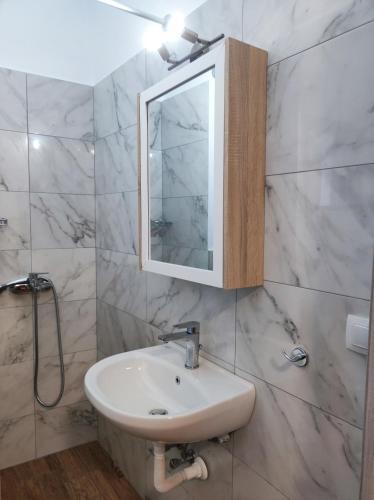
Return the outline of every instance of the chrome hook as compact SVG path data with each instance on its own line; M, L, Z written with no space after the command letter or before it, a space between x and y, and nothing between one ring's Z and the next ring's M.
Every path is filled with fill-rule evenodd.
M297 346L290 352L292 353L288 354L283 350L282 355L289 361L297 366L302 367L303 367L307 365L309 360L309 356L304 347L302 346Z

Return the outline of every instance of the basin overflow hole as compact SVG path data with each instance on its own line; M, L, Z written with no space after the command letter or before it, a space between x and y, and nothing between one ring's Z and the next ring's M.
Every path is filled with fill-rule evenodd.
M152 415L167 415L168 413L169 412L165 409L156 408L149 411L149 414Z
M179 385L180 385L181 381L180 377L178 376L176 376L175 379L176 384Z

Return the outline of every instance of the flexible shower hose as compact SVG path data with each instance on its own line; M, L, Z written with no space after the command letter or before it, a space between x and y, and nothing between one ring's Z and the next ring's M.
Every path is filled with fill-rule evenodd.
M61 332L59 308L57 293L54 285L51 280L47 280L52 290L54 298L56 322L57 328L57 335L60 371L60 390L57 398L53 401L48 403L48 402L43 401L39 395L38 387L39 365L39 341L38 337L39 333L38 324L38 289L32 286L33 318L33 327L35 351L34 370L34 396L40 405L46 408L51 408L56 406L60 401L63 395L65 383L65 378Z

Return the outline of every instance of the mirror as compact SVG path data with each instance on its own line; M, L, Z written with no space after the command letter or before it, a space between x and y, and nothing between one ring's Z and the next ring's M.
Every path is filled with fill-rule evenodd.
M213 270L214 172L214 133L215 87L214 68L212 68L155 98L147 103L148 142L148 164L149 228L150 256L152 260L207 270Z

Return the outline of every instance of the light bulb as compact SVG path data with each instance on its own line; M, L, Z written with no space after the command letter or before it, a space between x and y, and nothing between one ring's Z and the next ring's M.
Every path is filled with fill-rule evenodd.
M38 139L33 139L32 144L32 145L35 150L39 150L41 145L40 140Z
M157 51L163 44L165 40L165 33L161 26L156 26L144 33L143 40L143 44L146 49L152 51Z
M176 12L170 16L167 22L165 27L166 31L167 41L171 41L175 40L180 37L184 30L184 26L185 20L183 14L180 12Z

